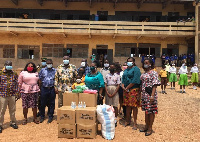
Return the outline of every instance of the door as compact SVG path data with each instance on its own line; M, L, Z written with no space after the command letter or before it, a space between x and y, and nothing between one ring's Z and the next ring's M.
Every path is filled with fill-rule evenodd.
M113 63L113 49L107 49L107 58L109 62L109 63Z

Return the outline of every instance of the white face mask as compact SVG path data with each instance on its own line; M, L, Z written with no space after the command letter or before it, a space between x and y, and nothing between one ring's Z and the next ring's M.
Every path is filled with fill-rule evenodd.
M104 67L109 67L109 65L110 64L106 63L105 62Z
M175 68L175 66L171 66L174 68Z
M85 67L86 63L85 62L81 62L81 66L84 67Z
M52 68L52 64L47 64L47 68Z
M81 79L76 79L77 84L78 83L81 83Z
M65 65L69 64L69 60L63 60L63 62Z

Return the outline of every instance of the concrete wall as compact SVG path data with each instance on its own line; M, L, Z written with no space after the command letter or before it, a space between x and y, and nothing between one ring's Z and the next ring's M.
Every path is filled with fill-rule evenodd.
M21 68L23 68L28 61L33 61L29 59L17 59L17 45L39 45L40 47L40 58L42 57L42 44L44 43L57 44L64 44L65 48L67 44L89 44L88 57L90 57L92 53L92 49L96 49L96 45L108 45L108 49L113 49L113 55L115 55L115 43L156 43L161 44L161 48L166 48L167 44L180 44L179 50L179 54L186 54L187 52L187 43L185 39L186 38L176 37L169 37L162 40L161 38L157 37L142 37L138 40L136 37L130 36L118 36L114 39L113 40L113 36L92 36L92 38L89 38L89 36L81 36L69 35L65 38L63 35L59 34L43 35L43 37L38 36L37 34L32 33L28 34L20 34L17 36L15 36L11 34L0 34L1 38L0 39L0 44L14 44L15 46L15 59L12 59L13 63L14 61L14 66ZM114 62L118 62L122 63L126 61L127 57L115 57L113 58ZM74 65L80 66L80 62L81 58L71 58L71 63L76 64ZM54 65L56 66L62 63L62 58L52 58L54 61ZM3 53L4 52L0 52L0 67L2 67L5 60L8 60L3 58L2 59ZM141 65L140 61L141 59L140 58L136 58L136 64ZM156 61L156 66L160 66L161 62L158 58ZM34 59L36 60L32 60L37 64L41 63L40 62L40 59ZM90 63L90 59L88 58L89 63Z
M68 2L66 8L63 2L53 1L44 1L44 5L42 6L39 5L36 0L19 0L19 2L18 6L17 6L9 0L1 0L0 7L1 8L15 8L34 9L46 9L65 10L90 10L90 14L97 14L97 11L108 11L108 15L115 15L115 11L145 11L158 12L162 12L163 17L164 16L168 14L168 12L179 12L180 14L180 16L187 16L187 12L194 12L196 8L192 7L188 9L185 9L183 4L168 4L166 8L164 9L162 9L162 4L155 4L157 3L152 4L148 4L146 3L142 4L140 9L137 8L137 3L117 3L115 9L113 3L102 3L92 2L91 8L89 2Z

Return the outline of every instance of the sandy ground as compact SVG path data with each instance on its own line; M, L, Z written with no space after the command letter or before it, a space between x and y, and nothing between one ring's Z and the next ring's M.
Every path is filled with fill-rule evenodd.
M181 94L180 95L178 85L175 90L171 90L169 86L166 90L168 94L161 94L161 90L158 86L158 102L159 112L156 117L153 127L154 132L150 137L145 137L144 133L140 133L139 130L132 130L132 127L124 127L118 124L116 129L115 138L113 141L122 142L137 141L141 142L146 141L182 141L200 141L200 88L197 90L193 90L191 86L186 88L186 94ZM8 109L5 115L4 129L2 134L0 134L0 142L14 142L18 141L21 142L25 141L38 142L56 142L77 141L81 142L86 141L97 141L101 142L106 141L101 135L100 128L96 139L70 139L58 138L57 129L58 125L56 119L51 124L47 124L47 119L41 124L37 125L32 122L32 112L30 108L29 113L29 123L25 126L22 125L23 116L22 113L21 100L17 101L16 117L18 121L19 129L15 130L9 126L9 114ZM144 120L144 113L139 108L138 120L138 124L139 128L143 127L145 123ZM55 110L55 119L57 114ZM56 101L56 109L57 107L57 99Z

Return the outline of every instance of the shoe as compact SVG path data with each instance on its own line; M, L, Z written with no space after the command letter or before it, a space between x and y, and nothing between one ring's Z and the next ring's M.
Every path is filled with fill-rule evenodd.
M40 121L41 124L44 120L44 118L41 118Z
M38 112L37 115L38 118L40 116L40 112Z
M167 94L165 90L164 93L165 94Z
M26 125L27 123L27 119L24 119L22 123L22 125Z
M53 118L49 118L47 123L49 124L50 123L53 121Z
M36 119L33 119L33 121L35 124L39 124L41 122Z
M164 91L162 91L162 94L164 94Z
M186 93L184 90L182 93Z
M141 129L138 131L143 132L147 132L148 129Z
M179 92L182 93L182 91Z
M18 125L17 127L16 123L11 124L9 125L14 129L18 129Z
M152 133L152 129L151 131L147 131L145 134L145 136L150 136Z
M1 134L3 129L1 125L0 127L0 132Z

